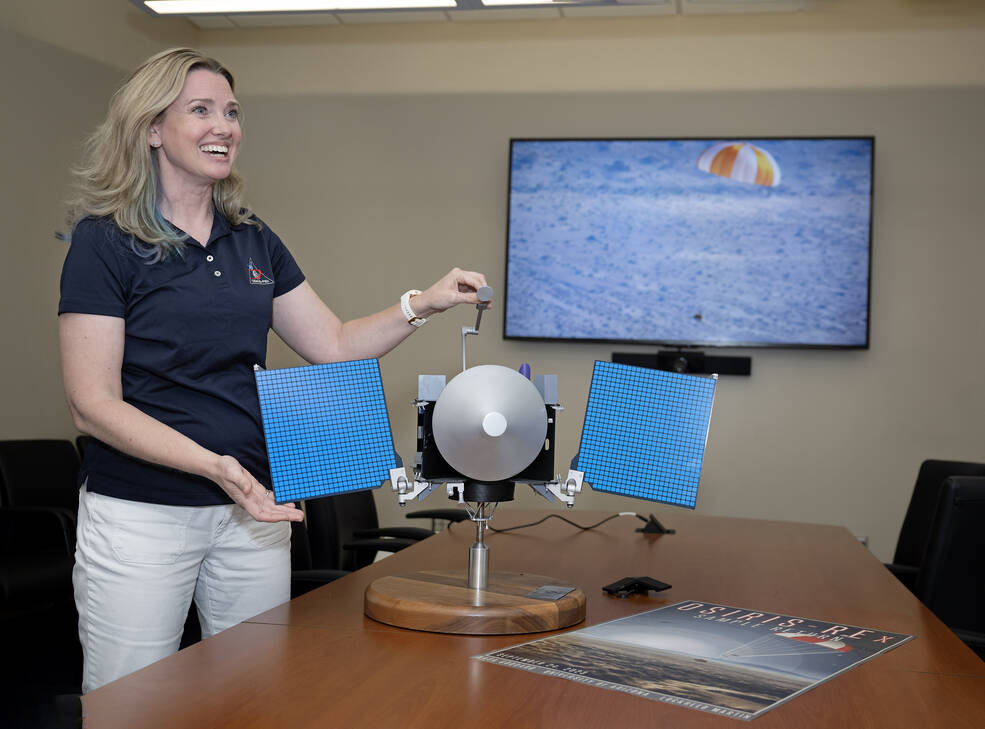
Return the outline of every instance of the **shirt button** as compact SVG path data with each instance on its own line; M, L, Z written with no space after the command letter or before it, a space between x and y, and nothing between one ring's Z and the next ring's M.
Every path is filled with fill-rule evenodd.
M219 277L222 275L221 271L217 270L213 272L215 277Z
M214 256L210 255L208 255L206 260L209 262L211 262L214 260Z

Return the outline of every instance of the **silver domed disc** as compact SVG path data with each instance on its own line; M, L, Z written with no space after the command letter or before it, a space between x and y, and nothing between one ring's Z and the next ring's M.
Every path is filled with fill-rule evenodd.
M435 442L440 453L454 469L474 480L492 482L511 478L530 465L544 446L547 430L547 415L544 402L536 387L526 377L511 369L496 365L480 365L466 370L451 380L441 393L434 407L432 425Z

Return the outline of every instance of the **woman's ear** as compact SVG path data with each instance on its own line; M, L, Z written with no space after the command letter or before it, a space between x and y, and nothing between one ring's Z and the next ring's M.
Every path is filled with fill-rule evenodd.
M149 131L149 143L150 147L156 149L161 146L161 141L157 130L152 126Z

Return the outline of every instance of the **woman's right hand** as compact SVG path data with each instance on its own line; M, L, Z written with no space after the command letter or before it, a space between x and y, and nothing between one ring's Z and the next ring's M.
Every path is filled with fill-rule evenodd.
M218 460L216 483L238 504L244 508L255 520L262 522L297 521L303 520L303 512L295 507L293 503L277 504L274 499L274 495L261 484L232 456L220 456Z

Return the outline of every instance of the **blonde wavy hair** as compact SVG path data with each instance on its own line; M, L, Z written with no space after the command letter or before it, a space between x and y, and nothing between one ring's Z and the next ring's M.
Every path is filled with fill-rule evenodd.
M181 94L188 72L204 69L223 75L233 90L236 85L231 72L214 59L190 48L173 48L154 55L137 68L112 97L106 119L85 141L82 166L72 170L75 179L74 194L69 201L68 223L73 226L86 216L112 217L120 229L145 245L142 252L154 261L162 260L183 250L187 236L177 234L158 211L159 176L157 159L149 144L149 128ZM243 201L243 181L234 169L229 176L213 185L212 195L216 208L233 224L248 222L260 227Z

